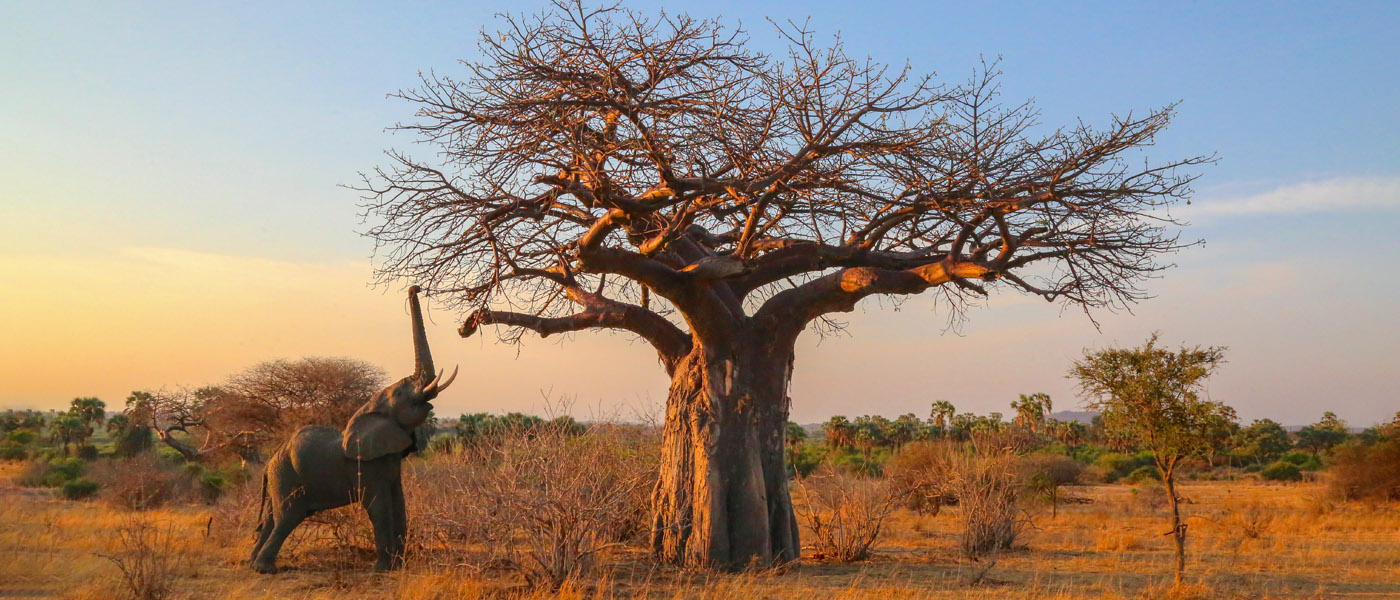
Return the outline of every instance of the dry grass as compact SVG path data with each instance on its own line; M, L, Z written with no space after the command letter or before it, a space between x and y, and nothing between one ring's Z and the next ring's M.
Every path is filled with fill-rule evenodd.
M410 555L406 570L381 576L367 571L371 560L312 527L287 546L286 563L296 568L275 576L255 576L244 565L252 531L239 531L236 519L214 519L227 505L159 508L140 515L169 528L184 560L177 570L175 598L363 598L417 600L460 598L672 599L676 598L861 599L1060 598L1158 599L1221 598L1392 598L1400 596L1400 515L1397 507L1318 503L1324 488L1316 483L1272 485L1240 481L1188 483L1182 492L1194 502L1185 507L1192 530L1186 587L1170 588L1171 544L1161 512L1135 501L1128 485L1073 488L1072 494L1092 498L1095 503L1061 506L1057 519L1038 513L1023 539L1028 549L1002 553L992 574L978 585L970 584L981 565L959 557L955 506L934 517L901 510L888 519L870 560L845 565L810 562L783 573L707 574L650 566L640 548L621 548L601 555L597 571L585 579L569 581L556 592L527 590L517 574L455 566ZM115 534L129 524L131 513L99 503L57 501L42 492L20 489L10 483L18 466L0 465L0 597L122 598L119 570L98 555L114 552ZM418 542L417 553L435 552L434 543Z

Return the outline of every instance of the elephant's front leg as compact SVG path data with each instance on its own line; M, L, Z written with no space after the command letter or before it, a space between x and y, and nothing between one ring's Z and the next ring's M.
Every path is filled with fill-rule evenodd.
M361 502L372 524L375 538L377 561L374 568L377 571L387 571L399 566L394 558L395 516L392 486L386 483L375 485L365 490Z
M392 560L395 567L401 566L404 559L406 546L407 524L406 509L401 479L396 479L392 487L391 495L393 502L394 527L392 533L393 545L391 551Z

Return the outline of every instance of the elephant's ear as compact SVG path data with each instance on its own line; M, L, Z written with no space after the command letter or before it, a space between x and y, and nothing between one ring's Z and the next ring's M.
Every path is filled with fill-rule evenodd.
M343 448L347 457L359 460L370 460L402 452L414 444L409 434L390 417L374 413L366 413L353 417L345 429L343 437Z

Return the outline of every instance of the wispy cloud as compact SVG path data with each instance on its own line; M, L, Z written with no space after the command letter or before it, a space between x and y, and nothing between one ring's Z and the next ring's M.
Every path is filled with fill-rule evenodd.
M1369 177L1365 178L1338 178L1287 185L1264 192L1245 196L1197 199L1193 204L1172 209L1171 216L1187 220L1252 215L1293 215L1319 213L1332 213L1353 210L1387 210L1400 209L1400 177Z

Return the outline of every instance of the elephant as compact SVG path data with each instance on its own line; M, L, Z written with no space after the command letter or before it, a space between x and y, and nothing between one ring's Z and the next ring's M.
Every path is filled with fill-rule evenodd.
M415 431L428 420L433 400L455 380L457 369L444 381L440 370L435 376L418 299L419 286L411 286L409 292L415 354L415 372L377 393L353 414L343 431L321 426L304 426L273 454L264 468L256 541L250 559L251 567L259 573L275 573L276 557L286 539L302 521L313 514L357 502L365 509L373 526L377 559L375 571L392 570L402 565L407 529L407 521L401 477L402 459L425 446Z

